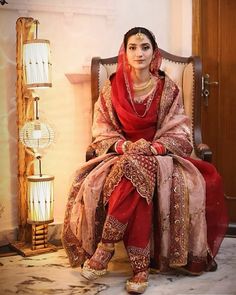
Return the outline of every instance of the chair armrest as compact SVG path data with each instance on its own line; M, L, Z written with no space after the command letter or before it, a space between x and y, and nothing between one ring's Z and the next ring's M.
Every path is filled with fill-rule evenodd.
M212 162L212 152L209 147L209 146L203 143L201 143L197 145L196 149L196 153L199 158L203 160L208 162Z

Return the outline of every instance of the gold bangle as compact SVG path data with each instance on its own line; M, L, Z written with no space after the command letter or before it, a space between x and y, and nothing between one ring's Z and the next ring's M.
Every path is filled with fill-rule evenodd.
M153 155L158 155L158 153L155 148L155 146L154 148L151 144L150 149Z
M114 147L115 152L117 153L117 145L119 141L119 140L115 142Z
M124 154L126 152L129 145L130 145L130 141L125 141L122 145L122 150Z

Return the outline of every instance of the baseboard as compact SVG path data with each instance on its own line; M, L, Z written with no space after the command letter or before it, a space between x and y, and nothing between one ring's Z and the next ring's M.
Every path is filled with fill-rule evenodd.
M232 237L236 238L236 223L229 223L228 228L226 234L227 237Z

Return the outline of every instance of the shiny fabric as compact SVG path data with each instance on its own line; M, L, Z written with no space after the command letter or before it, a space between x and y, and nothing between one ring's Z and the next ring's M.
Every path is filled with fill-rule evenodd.
M192 158L188 158L189 161L194 164L204 177L206 184L206 212L207 228L207 232L208 244L211 251L212 256L215 257L219 249L221 243L223 239L229 222L228 217L226 205L224 198L223 184L222 179L216 169L212 164L205 162L201 160L197 160Z

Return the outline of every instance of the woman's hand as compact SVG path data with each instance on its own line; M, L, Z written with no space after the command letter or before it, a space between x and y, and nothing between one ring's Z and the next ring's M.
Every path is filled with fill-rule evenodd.
M147 141L144 139L139 139L139 140L133 143L131 143L127 151L127 153L132 154L138 154L145 155L149 156L154 154L152 152L151 149L151 143Z
M134 154L149 155L147 156L154 155L165 155L166 153L166 148L160 143L156 142L152 143L152 144L144 139L140 139L135 142L128 141L122 140L118 140L114 146L113 150L118 154L122 154L121 155L125 153Z

